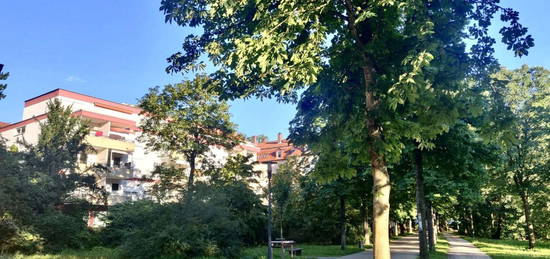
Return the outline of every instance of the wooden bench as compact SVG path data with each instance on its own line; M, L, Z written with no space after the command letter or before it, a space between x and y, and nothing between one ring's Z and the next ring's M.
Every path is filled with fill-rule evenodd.
M288 249L289 255L294 256L301 256L302 252L302 248L290 248L292 249Z

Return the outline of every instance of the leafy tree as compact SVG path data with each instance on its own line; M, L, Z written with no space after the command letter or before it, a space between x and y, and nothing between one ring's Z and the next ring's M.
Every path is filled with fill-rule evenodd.
M550 93L550 71L540 67L529 67L525 65L520 68L512 71L502 68L492 79L492 90L490 94L494 106L489 108L489 114L496 117L494 124L501 122L507 126L497 132L505 154L505 167L501 174L506 181L514 186L513 192L520 197L525 221L525 230L530 249L535 247L535 234L532 217L532 210L533 198L539 194L549 191L546 182L550 177L549 172L550 161L548 140L550 136L550 103L549 99Z
M93 148L85 141L85 137L89 134L90 129L87 123L80 118L72 116L72 110L70 106L64 107L60 101L56 99L47 104L48 112L46 121L40 123L40 133L38 137L38 143L32 146L24 140L23 141L27 151L24 158L27 163L27 170L31 170L33 175L31 176L37 180L36 185L42 187L43 194L37 196L45 198L42 201L43 209L50 208L54 205L61 205L69 199L74 191L78 188L85 188L94 192L102 192L101 188L96 185L96 177L92 169L83 171L78 167L78 154L86 152L92 152Z
M285 214L286 208L290 201L292 190L295 185L296 171L294 167L292 162L282 164L278 169L277 172L273 177L271 190L273 202L276 209L275 215L278 215L279 234L279 238L284 238L283 228L285 220Z
M141 135L151 149L160 150L183 155L189 164L189 174L187 184L187 191L192 189L198 162L205 157L208 151L214 146L218 145L229 148L237 144L239 139L235 132L235 125L230 121L229 106L224 101L219 101L217 95L211 90L217 83L206 76L200 75L191 81L187 81L174 85L168 85L161 89L159 87L151 88L147 94L140 100L139 105L146 117L141 126L145 135Z
M89 128L86 122L72 115L71 107L64 107L58 99L48 103L48 112L46 121L40 123L40 132L37 145L31 145L23 140L24 147L22 151L13 150L7 151L3 143L0 149L0 177L4 180L0 181L0 213L3 217L7 215L19 228L18 235L12 248L21 250L27 247L41 247L50 251L57 251L67 248L81 248L93 243L93 233L87 230L84 218L89 208L89 202L80 200L73 194L76 189L104 195L104 190L96 185L97 178L89 171L83 171L78 168L77 155L82 152L90 150L90 146L84 141L89 132ZM36 237L31 243L40 245L25 244L28 236Z
M4 69L4 64L0 64L0 80L6 80L8 78L9 74L10 73L2 73L3 67ZM6 98L5 97L5 95L3 93L7 86L7 84L0 84L0 99Z
M503 41L518 55L526 54L533 41L518 21L518 13L511 10L498 7L496 0L474 1L356 1L352 0L311 2L295 1L274 2L270 1L193 1L163 0L160 5L167 21L183 26L201 27L202 34L186 36L182 51L169 58L168 72L188 71L201 67L202 54L206 54L218 69L212 76L221 82L219 86L222 97L235 98L253 95L261 97L276 97L280 100L289 101L296 97L297 89L317 83L322 72L337 73L342 72L343 77L336 81L354 88L363 98L360 124L355 124L365 132L363 147L369 155L374 186L373 209L375 239L374 246L374 258L389 258L389 238L388 234L390 183L386 162L397 158L403 145L401 141L404 136L422 140L421 128L400 115L398 107L406 102L416 103L421 99L419 93L429 92L431 74L437 75L451 64L463 64L462 60L473 58L471 71L483 74L492 60L492 45L495 41L488 36L487 28L494 13L502 9L502 19L512 24L502 29ZM461 41L466 29L477 42L468 57ZM443 58L448 55L454 60L430 71L429 64L435 58ZM452 81L459 81L468 73L462 73L452 77ZM441 38L436 32L452 32ZM445 129L438 124L433 133Z

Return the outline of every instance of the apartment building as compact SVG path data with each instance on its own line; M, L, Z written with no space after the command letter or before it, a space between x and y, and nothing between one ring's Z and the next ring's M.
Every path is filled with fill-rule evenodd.
M41 124L47 117L47 103L55 98L59 100L64 106L71 106L74 115L90 122L91 130L90 135L86 136L86 141L94 148L95 152L85 153L79 155L80 168L97 164L105 166L110 172L100 175L98 182L109 194L109 205L121 202L147 198L146 187L154 181L149 176L155 165L162 162L164 158L160 153L147 151L145 145L136 140L142 132L138 126L141 119L140 109L134 106L114 102L62 89L57 89L24 101L23 116L21 121L1 127L0 134L6 141L8 145L16 145L24 139L28 144L37 144Z
M150 176L156 165L166 162L179 164L183 168L187 167L187 162L181 158L147 150L145 144L138 139L142 132L139 127L144 115L140 115L141 109L134 106L110 101L62 89L56 89L39 96L26 100L24 104L22 120L16 123L0 125L0 136L4 138L8 146L16 145L24 139L28 143L36 145L40 131L40 125L47 117L47 103L54 99L58 99L65 106L71 106L74 115L89 121L91 128L90 134L86 137L86 141L94 148L95 152L80 154L78 158L81 168L97 164L105 166L110 172L98 176L98 184L104 187L109 194L108 205L112 205L120 202L151 198L148 189L156 181ZM216 147L212 147L209 156L221 164L231 153L249 155L256 161L255 169L262 172L258 184L253 187L257 193L262 193L267 183L267 172L268 164L272 164L275 172L278 164L285 161L288 157L302 155L302 150L293 146L289 141L283 138L282 134L278 134L277 140L271 141L264 139L261 143L256 140L241 143L232 150L226 150Z

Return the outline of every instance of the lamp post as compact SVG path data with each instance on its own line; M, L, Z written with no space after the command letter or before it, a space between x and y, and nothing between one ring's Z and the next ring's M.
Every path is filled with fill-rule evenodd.
M268 192L268 217L267 232L268 244L267 259L273 259L272 242L271 238L272 226L272 215L271 194L271 186L272 168L273 162L267 162L268 170L267 169L268 177L268 186L267 190Z

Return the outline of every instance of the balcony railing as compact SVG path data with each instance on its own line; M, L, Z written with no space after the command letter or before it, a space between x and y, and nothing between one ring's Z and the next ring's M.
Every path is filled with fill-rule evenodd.
M149 200L153 198L149 195L145 193L127 192L117 192L115 193L110 193L108 197L108 202L111 206L112 205L124 202L129 202L141 200L145 199Z
M122 138L122 137L118 138L113 136L104 136L102 135L98 136L95 134L91 134L87 136L86 135L86 139L89 144L96 147L115 149L119 150L128 151L134 151L135 149L135 145L133 141L130 141Z

